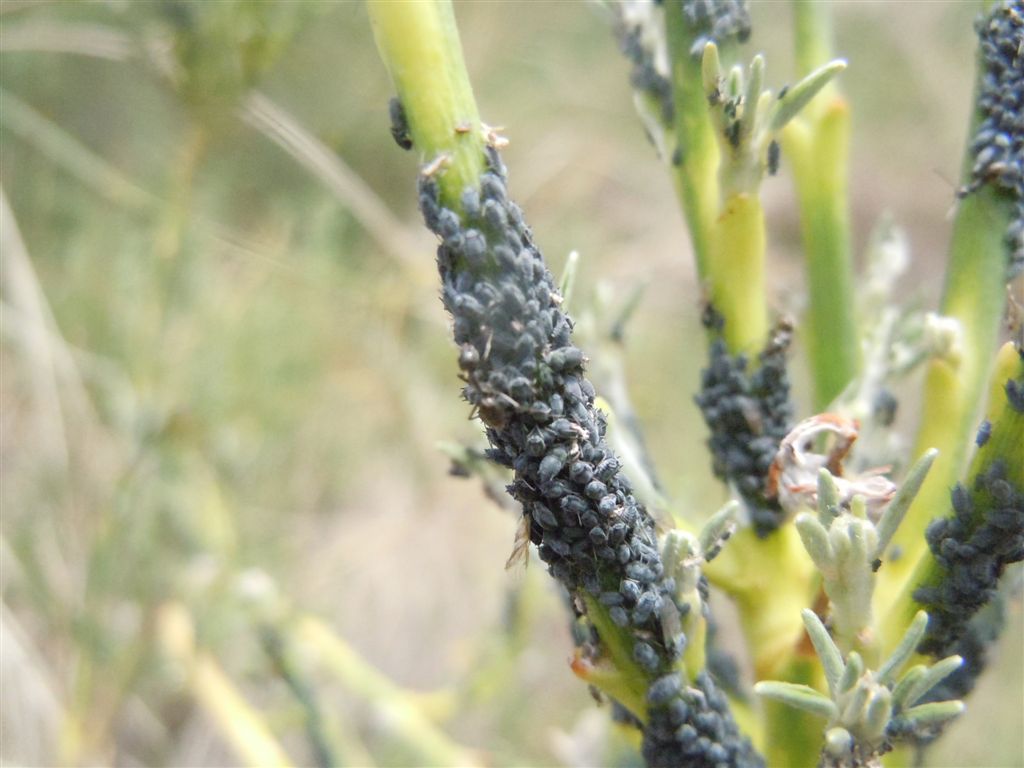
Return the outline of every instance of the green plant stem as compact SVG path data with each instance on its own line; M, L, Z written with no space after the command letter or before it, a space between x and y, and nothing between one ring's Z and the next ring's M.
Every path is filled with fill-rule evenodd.
M830 4L819 0L793 0L796 66L798 76L804 77L832 59L832 44L833 36Z
M707 266L708 299L725 320L723 337L730 352L734 354L744 353L753 358L763 345L768 334L768 316L765 287L765 221L760 199L756 194L739 193L730 196L714 223L712 245L712 257Z
M911 575L928 554L924 533L929 521L948 508L950 487L961 478L970 441L978 424L979 412L992 357L991 352L997 342L1005 298L1006 247L1003 236L1013 210L1011 199L987 185L961 202L953 230L950 261L942 307L943 314L959 321L962 334L958 359L936 358L928 363L920 425L914 452L915 459L932 447L940 451L926 480L893 539L890 552L897 546L901 555L888 560L880 572L876 596L883 601L876 615L887 615L895 601L905 602L916 587ZM883 643L897 642L901 628L889 624Z
M446 766L474 765L479 763L475 756L437 729L408 696L385 676L368 665L323 623L311 617L302 617L296 622L292 636L299 649L304 646L359 699L373 704L383 713L393 738L400 739L404 747L415 756L415 762L420 765Z
M860 367L860 351L855 320L848 191L850 115L849 106L830 83L806 109L803 116L791 122L782 133L783 153L792 168L799 201L809 297L809 321L804 325L813 383L815 410L822 411L855 378ZM799 76L805 76L831 60L831 11L829 3L794 0L796 54Z
M368 0L367 6L381 56L390 72L404 109L411 137L423 160L432 165L443 154L448 160L434 172L440 187L442 203L461 212L461 193L467 185L478 185L484 165L486 143L490 140L479 118L466 69L450 1L402 3L385 0ZM613 696L642 719L646 714L645 692L657 674L642 670L632 659L631 651L634 642L629 629L618 627L608 616L607 609L584 595L579 596L587 602L588 615L601 641L602 663L594 664L580 660L574 666L577 675Z
M987 473L995 462L1002 461L1006 468L1006 479L1018 488L1024 487L1024 415L1009 404L1004 388L1009 379L1024 380L1024 362L1013 344L1007 342L999 352L991 382L987 419L991 425L991 432L985 445L975 451L967 473L967 488L973 487L973 479ZM906 627L921 607L912 596L918 587L937 584L944 573L927 550L924 556L920 558L906 588L900 594L885 619L884 637L893 638ZM952 514L948 489L944 496L944 503L934 509L935 514ZM980 508L978 515L985 511Z
M434 0L423 2L393 2L389 0L367 0L367 8L380 54L390 73L406 115L415 148L423 162L433 162L443 155L447 156L443 172L438 174L442 200L446 206L461 211L460 194L467 185L477 185L484 166L485 137L462 54L462 50L451 3Z
M804 631L800 611L810 603L815 589L814 576L815 570L794 526L785 525L763 540L758 538L751 529L745 528L735 534L719 556L702 568L712 583L721 587L736 601L744 634L753 661L756 680L779 679L779 671L790 662L793 651Z
M773 768L811 768L815 765L821 748L824 725L821 718L777 701L763 701L766 741L762 749L767 765ZM821 690L820 672L815 657L801 655L795 657L781 672L787 682L806 685Z
M675 107L675 130L680 163L675 167L674 182L689 229L699 279L706 280L711 256L712 231L719 207L719 189L718 178L719 152L703 86L700 59L691 55L694 38L683 15L682 3L666 3L665 8L665 21L672 70L671 75Z

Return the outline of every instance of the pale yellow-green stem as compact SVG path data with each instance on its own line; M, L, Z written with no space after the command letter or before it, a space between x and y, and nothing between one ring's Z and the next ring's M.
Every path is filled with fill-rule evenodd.
M860 349L855 319L848 190L850 116L848 103L839 95L835 85L831 82L782 133L783 157L792 169L799 201L809 297L808 321L802 324L810 362L815 410L822 411L856 376L860 367ZM812 0L793 0L798 76L805 76L832 60L831 4Z
M836 95L821 109L813 109L817 101L829 97L819 94L806 119L797 118L784 129L781 139L783 154L793 171L801 213L801 227L805 253L809 299L808 317L802 328L806 339L814 388L814 408L822 411L855 377L860 365L860 349L856 331L847 188L850 119L848 103Z
M250 705L213 657L195 647L192 619L184 605L175 602L161 606L157 615L157 636L161 647L171 660L183 666L188 678L190 691L199 705L216 725L217 729L243 765L259 768L273 768L294 765L271 731L264 717Z
M804 77L833 58L831 53L833 35L831 19L831 10L826 3L815 0L793 0L795 44L795 53L798 76Z
M289 766L293 764L269 730L265 721L249 704L211 656L201 652L194 659L191 679L193 692L197 700L217 724L219 730L244 764L256 768L268 768Z
M768 335L768 316L765 292L765 221L760 199L755 193L737 193L726 200L713 228L711 258L708 267L707 281L710 301L725 320L723 336L730 352L734 354L743 353L753 357L763 346Z
M976 428L1004 312L1008 250L1004 235L1016 209L1012 195L988 182L959 202L954 222L941 313L959 324L959 339L950 353L933 359L928 364L919 430L914 450L914 459L933 446L941 452L888 550L900 552L900 558L891 557L880 572L876 599L876 615L885 616L915 588L912 576L922 558L929 558L924 532L929 521L947 510L950 488L963 477L967 449ZM972 110L961 172L962 183L969 183L975 159L970 145L984 117L977 107ZM895 627L886 621L886 628L892 630L883 640L885 653L900 639ZM979 92L983 65L979 45L975 92Z
M699 279L706 280L711 254L712 229L720 206L718 174L719 151L703 85L700 59L690 53L695 40L683 16L682 3L666 3L664 7L675 109L675 131L679 155L674 174L675 187L689 228Z
M404 1L392 0L367 0L367 8L380 54L391 75L406 116L415 149L424 163L442 162L444 167L437 172L443 204L457 210L461 209L460 196L465 186L477 184L484 167L485 136L462 55L462 50L451 3L438 0Z
M737 573L729 580L737 590L731 594L737 604L746 642L752 658L756 680L779 679L779 670L789 662L793 652L804 632L800 612L812 602L815 588L814 567L794 527L785 525L764 539L758 539L749 528L738 532L720 556L706 567L707 572L738 566Z
M931 359L927 368L921 422L913 454L915 459L934 446L940 453L890 546L890 554L898 547L899 558L891 556L880 571L876 598L876 614L886 616L896 600L906 600L904 593L915 588L911 576L927 552L924 532L929 522L948 508L950 489L962 476L970 441L980 421L980 411L1005 303L1006 245L1003 237L1014 208L1009 197L987 185L961 201L954 225L950 262L942 306L943 314L959 321L961 337L952 355ZM903 630L890 625L892 632L883 637L883 654L898 640Z
M1006 469L1006 479L1018 487L1024 487L1024 414L1016 410L1008 401L1005 387L1008 380L1024 381L1024 364L1016 347L1011 343L1005 343L997 355L988 395L988 405L985 419L990 423L990 433L983 447L976 449L967 474L968 479L984 474L997 461L1002 461ZM903 632L921 606L913 599L913 593L918 587L936 583L942 576L941 568L927 552L919 561L907 585L884 618L882 630L885 637L891 639ZM935 509L935 517L952 514L949 492L944 495L944 503Z
M454 742L431 722L409 696L384 675L371 667L323 623L313 617L303 617L296 622L292 636L297 646L305 648L306 652L314 657L354 695L382 712L390 730L408 752L415 755L416 764L426 766L462 766L477 765L481 762L474 754Z
M762 748L768 768L814 768L817 764L823 740L824 723L820 718L777 701L763 700L765 741ZM797 684L801 684L822 690L823 684L820 666L812 651L804 648L791 658L790 662L780 670L780 679Z

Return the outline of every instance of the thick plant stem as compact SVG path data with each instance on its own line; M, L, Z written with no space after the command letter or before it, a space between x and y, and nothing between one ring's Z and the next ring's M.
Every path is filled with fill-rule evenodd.
M421 160L426 163L443 162L444 173L438 175L442 200L449 208L462 209L458 197L467 185L477 185L484 166L485 136L461 52L461 46L451 4L432 0L421 2L392 2L388 0L368 0L367 6L378 48L394 82Z
M915 459L933 446L940 452L928 476L893 540L890 550L899 547L899 558L892 558L879 573L879 586L875 596L883 601L877 615L886 615L896 599L906 601L906 592L916 588L910 577L928 550L923 533L929 522L948 507L949 490L962 476L969 443L978 424L981 403L998 334L1005 300L1006 247L1003 234L1013 212L1012 200L988 185L961 201L955 222L942 313L959 322L960 340L952 354L931 360L927 368L921 422L914 451ZM882 639L885 644L898 641L897 634Z
M833 36L831 18L831 11L829 4L815 0L793 0L796 63L799 77L807 75L830 60Z
M772 768L811 768L816 764L822 741L822 719L777 701L767 700L764 704L764 713L766 741L762 749L768 766ZM814 657L801 655L795 658L782 672L786 681L820 688L821 684L817 661Z
M315 657L349 690L362 700L370 702L382 713L382 717L389 725L392 735L419 765L446 766L474 765L479 763L475 756L437 729L408 696L385 676L370 667L321 622L311 617L301 617L294 628L293 639L298 648Z
M718 178L719 152L702 82L701 61L690 52L694 41L683 16L682 3L666 3L665 8L666 28L672 69L671 73L676 113L675 125L678 153L674 176L676 188L690 232L699 279L706 280L711 256L712 231L719 207L719 187Z
M1024 486L1024 414L1009 404L1005 387L1009 380L1024 381L1024 362L1013 343L1006 343L997 355L988 398L988 407L985 419L989 426L987 435L983 448L976 449L967 474L967 489L972 488L972 479L985 475L995 463L1001 462L1005 468L1007 481L1019 488ZM920 587L933 585L942 579L942 570L931 554L927 553L919 561L908 583L885 618L883 633L886 637L896 637L921 607L914 597L914 592ZM942 506L935 508L935 516L950 514L950 497L947 489ZM976 518L976 524L981 525L984 521Z
M730 594L736 601L747 646L751 653L756 680L777 679L781 668L788 664L792 653L804 631L799 612L812 600L814 567L794 527L787 524L765 539L759 539L749 528L738 532L723 553L704 568L713 584L717 576L731 587Z
M856 376L860 362L853 303L853 274L850 250L850 230L847 191L849 132L850 115L847 103L839 97L833 97L830 103L807 122L795 121L783 131L782 146L793 170L801 212L801 227L805 253L809 299L809 318L805 326L814 390L814 408L822 411Z
M848 189L850 115L848 105L831 84L810 104L804 116L793 121L782 133L783 152L792 167L800 206L802 235L805 252L809 295L809 322L805 324L816 410L823 410L856 376L860 366L860 352L855 323ZM831 21L829 3L795 0L794 11L797 62L800 76L805 76L831 59Z
M741 193L730 196L714 224L711 255L707 276L710 302L725 319L723 336L730 353L744 353L752 357L763 345L768 333L768 317L765 293L765 220L760 200L755 194Z

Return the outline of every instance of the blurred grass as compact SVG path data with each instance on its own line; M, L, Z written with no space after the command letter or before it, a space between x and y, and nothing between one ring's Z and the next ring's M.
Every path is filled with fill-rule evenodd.
M562 602L537 563L520 576L502 572L517 521L495 509L473 484L448 477L438 440L479 441L478 427L467 420L434 281L431 242L415 214L412 161L390 142L385 112L390 89L359 3L288 3L256 59L231 56L261 7L227 2L178 56L218 75L188 79L175 70L174 24L154 3L8 3L0 7L0 178L4 196L2 298L2 579L3 761L8 764L226 765L245 759L196 693L194 670L168 649L168 607L183 611L203 659L212 660L295 763L314 761L301 706L259 643L260 626L288 627L296 615L314 614L400 686L434 694L410 698L464 746L486 752L494 765L589 765L604 759L605 720L565 664L572 647ZM633 116L626 71L600 13L581 3L463 3L457 6L467 57L485 120L506 126L511 183L556 274L570 249L582 253L578 294L584 303L599 283L647 286L625 351L633 397L667 489L680 506L710 512L721 493L709 479L699 416L691 402L701 361L696 284L672 189ZM844 85L854 106L854 221L861 246L880 211L891 208L909 229L916 256L906 295L928 301L936 295L969 94L970 8L963 4L850 4L839 6L839 49L851 57ZM1021 603L1015 598L1003 649L961 724L931 757L932 765L1021 765ZM303 665L351 765L415 763L376 704L306 657ZM785 172L767 191L775 307L799 311L798 224ZM254 126L247 89L256 87L301 130L300 162ZM754 3L755 37L777 73L791 71L787 19L770 4Z

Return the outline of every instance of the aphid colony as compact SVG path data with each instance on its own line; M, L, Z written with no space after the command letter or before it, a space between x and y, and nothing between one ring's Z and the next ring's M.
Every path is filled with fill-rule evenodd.
M691 54L699 58L703 53L705 46L708 42L721 42L725 40L734 39L742 43L750 37L752 26L746 2L742 0L681 0L684 18L691 28L700 32L691 49Z
M660 105L662 121L668 126L673 122L675 114L672 85L668 78L657 69L651 51L644 47L642 40L643 28L639 25L633 26L621 21L616 28L616 33L622 53L633 65L630 75L630 82L633 88L650 96Z
M989 182L1010 193L1016 203L1016 214L1007 231L1007 242L1010 249L1010 277L1024 269L1024 1L1010 0L999 5L987 16L980 18L976 25L979 37L984 70L977 99L977 108L983 117L970 147L975 159L972 171L972 181L958 193L962 198Z
M791 327L782 323L759 356L759 367L751 373L747 356L729 354L723 339L715 338L711 345L709 366L702 372L701 390L695 400L711 433L707 442L713 458L713 473L719 478L732 484L744 501L756 533L765 537L781 524L784 512L777 498L767 498L766 487L770 468L782 441L791 429L793 416L785 357L791 335ZM704 317L705 326L714 333L721 334L724 320L708 305Z
M656 758L652 765L759 765L759 760L741 736L709 679L699 689L687 688L673 668L686 646L678 617L688 606L677 601L675 580L665 576L652 518L634 496L618 460L605 442L605 416L594 407L594 387L583 375L584 356L571 342L572 322L558 306L562 300L517 206L507 198L504 169L496 150L491 146L479 190L469 186L461 196L462 214L441 205L438 182L427 172L420 176L420 206L427 226L442 239L437 254L444 306L451 314L466 398L486 426L490 458L515 472L508 492L522 504L530 538L552 574L576 597L587 595L606 608L611 621L631 634L633 659L655 683L649 688L650 724L645 730L645 752ZM583 612L583 601L574 601L578 611Z
M979 610L995 598L998 581L1007 565L1024 559L1024 492L1006 480L1006 465L1001 461L995 461L987 472L978 476L971 490L958 483L951 493L954 516L933 521L926 531L928 544L943 574L936 584L921 586L913 596L929 613L930 621L919 651L940 657L958 653L968 662L948 680L940 695L962 696L973 688L975 676L982 670L983 661L973 649L976 629L968 626Z

